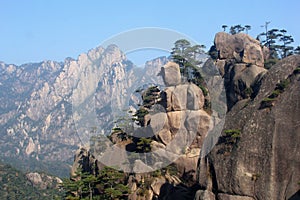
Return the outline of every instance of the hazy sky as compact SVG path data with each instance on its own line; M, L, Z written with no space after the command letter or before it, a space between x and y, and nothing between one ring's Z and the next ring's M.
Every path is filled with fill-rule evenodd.
M209 47L213 44L213 40L215 33L222 30L221 26L225 24L229 26L239 24L244 25L248 24L253 27L249 34L255 37L264 30L261 26L267 21L271 21L269 28L285 28L295 39L294 47L300 45L300 28L299 24L300 16L300 0L253 0L249 1L237 0L226 0L204 1L198 0L188 1L150 0L152 1L134 0L123 1L109 0L105 1L97 0L29 0L0 0L0 61L17 64L47 60L63 61L67 57L76 58L80 54L98 46L108 38L116 34L136 28L147 27L160 27L174 30L182 33Z

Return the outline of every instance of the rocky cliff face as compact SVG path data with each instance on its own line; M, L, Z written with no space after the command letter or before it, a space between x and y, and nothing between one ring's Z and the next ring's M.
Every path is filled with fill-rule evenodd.
M84 141L86 134L78 124L82 123L83 115L82 110L89 111L94 108L101 119L98 124L102 129L96 131L103 132L111 128L112 124L106 122L113 122L112 109L112 98L117 102L121 102L124 95L130 88L135 87L136 81L141 79L148 81L162 82L153 72L159 69L166 62L166 58L159 58L148 63L144 69L136 69L131 62L126 59L124 54L115 46L111 45L105 49L100 47L79 55L78 59L67 58L64 63L60 63L52 61L46 61L39 63L31 63L18 66L0 63L0 131L0 153L1 159L12 164L32 169L41 169L65 177L68 173L68 166L71 162L75 151ZM87 106L88 102L96 106Z
M72 174L75 175L75 172L79 169L92 174L98 174L99 172L106 163L101 163L106 157L117 161L111 166L122 166L121 168L129 171L128 177L128 185L133 193L129 195L128 199L145 199L160 198L181 199L193 197L193 191L186 187L196 183L196 176L197 164L200 153L200 149L210 127L211 116L205 112L203 108L204 104L204 96L202 90L197 86L192 83L182 83L178 64L169 61L162 69L162 76L166 86L162 91L156 92L158 97L157 104L163 107L162 112L153 112L152 107L149 106L149 113L144 117L145 131L141 134L142 128L136 136L151 138L150 147L152 152L148 152L141 156L137 154L134 160L126 166L123 164L127 156L127 161L130 161L130 156L123 153L123 157L116 151L110 152L91 152L84 148L77 151L72 169ZM111 136L114 145L127 150L131 147L131 151L139 151L135 139L128 136L124 136L124 134L131 135L130 133L118 132L114 132ZM146 129L152 128L153 133L152 137L148 135ZM172 163L172 170L167 166ZM160 175L153 176L155 173Z
M215 47L218 52L218 57L216 61L215 60L215 65L219 68L220 72L224 77L224 83L226 91L226 94L228 109L229 110L240 100L249 98L252 95L257 93L257 89L256 85L259 81L259 78L267 71L264 67L264 58L263 49L260 45L258 41L243 33L232 35L222 32L215 35Z
M200 160L198 168L200 187L204 189L197 191L195 199L229 200L274 199L287 199L292 200L300 198L299 184L300 176L300 148L299 144L300 134L299 124L300 80L299 68L300 64L300 56L291 56L279 62L268 71L264 70L260 64L263 59L261 48L254 43L250 49L255 50L252 54L251 59L245 59L247 36L242 35L228 36L224 32L216 35L215 41L219 54L217 65L224 69L225 84L229 109L221 136L217 144L209 154ZM248 95L243 95L243 91L250 87ZM228 38L234 41L228 45Z
M175 175L164 173L159 175L149 174L136 174L128 176L128 185L133 192L129 199L185 199L206 200L247 200L282 199L295 200L300 198L299 182L300 178L299 168L300 164L299 128L300 76L300 56L291 56L279 62L267 71L263 66L264 60L268 57L266 49L261 47L257 41L245 34L229 35L225 33L216 34L215 47L219 56L214 60L210 59L205 63L203 70L209 71L211 67L217 66L224 79L228 109L224 126L220 137L204 135L208 128L208 120L217 114L213 113L211 117L202 111L204 99L202 92L189 83L180 83L181 78L176 65L169 63L164 67L161 73L164 77L165 88L160 97L165 100L163 104L167 115L167 123L155 136L151 144L153 150L164 148L173 141L181 142L181 138L175 138L183 119L185 131L189 131L189 127L195 127L197 137L183 153L173 164L178 171ZM196 187L188 188L182 180L184 173L196 170L198 183ZM88 151L84 150L76 156L74 167L85 167L77 164L88 158L87 164L98 163L93 156L89 155ZM216 144L209 154L199 158L200 148L208 139L212 141L216 139ZM148 180L147 195L141 195L141 191L145 192L143 184L144 180ZM198 113L204 121L193 121L194 112ZM147 166L141 160L135 163L136 169ZM224 95L219 92L217 96L211 95L211 101ZM209 82L220 82L212 77L205 80ZM195 173L191 173L188 180L193 180ZM215 125L218 118L217 116L210 125ZM195 155L198 160L198 165L196 164ZM145 121L150 120L146 116ZM198 191L194 194L197 187Z

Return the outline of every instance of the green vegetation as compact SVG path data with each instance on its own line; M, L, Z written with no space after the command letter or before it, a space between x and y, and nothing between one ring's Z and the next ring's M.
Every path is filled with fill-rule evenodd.
M239 141L241 137L241 130L237 129L226 129L228 130L224 130L224 135L220 137L219 138L218 145L223 144L223 146L219 149L217 153L220 154L227 154L231 152L234 148L236 148Z
M137 110L137 112L132 116L136 117L132 119L137 122L137 124L143 127L144 125L145 127L145 117L148 113L149 115L149 113L148 109L147 109L143 107L141 107L141 108Z
M261 101L260 109L269 108L275 105L274 104L274 103L276 99L274 98L267 98L269 97L265 98Z
M0 162L0 199L4 199L23 200L27 199L36 200L42 199L47 200L60 199L63 195L61 191L53 185L53 188L52 186L47 188L48 189L41 189L37 187L39 186L35 186L29 181L24 173L20 171L15 169L9 165L4 164Z
M158 177L162 176L162 173L160 169L157 170L153 172L151 172L151 176L154 177Z
M241 131L237 129L228 129L224 131L225 135L228 136L232 138L240 138Z
M240 32L246 31L246 34L248 34L248 31L251 30L251 26L249 25L247 25L243 26L239 24L237 25L231 26L229 30L229 33L233 35L235 34L242 33ZM222 25L222 28L224 32L226 32L226 28L229 26L226 25Z
M230 32L229 30L230 34L232 34L233 35L244 31L245 29L246 28L240 25L234 25L236 26L231 26L230 28Z
M206 47L203 45L199 45L191 46L190 42L184 39L180 39L182 40L177 40L174 45L176 46L172 49L171 55L173 60L173 61L179 64L182 76L186 78L187 78L187 80L192 82L196 84L197 85L202 84L200 85L204 84L204 82L203 78L200 73L198 67L196 66L202 63L196 59L198 56L205 53L203 49Z
M281 94L285 89L286 87L287 89L288 84L289 86L290 80L289 79L285 79L285 80L280 81L280 83L276 84L276 86L275 90L279 90Z
M126 198L130 192L125 180L125 175L121 172L109 167L104 167L99 173L98 175L94 175L86 172L77 171L76 176L69 179L65 179L63 183L63 188L66 190L65 199L75 200L80 199L126 199Z
M175 62L179 65L181 74L183 78L184 78L189 82L191 82L198 86L202 91L204 96L208 96L208 92L206 84L204 79L200 72L200 70L199 65L203 62L199 61L199 56L205 54L204 47L206 46L202 45L197 45L191 46L190 42L184 39L180 39L182 40L177 40L174 44L174 48L172 49L171 56L174 62ZM205 106L209 106L209 107L205 107L206 110L210 110L210 106L210 102L205 102ZM208 101L207 97L204 101Z
M294 50L294 54L299 55L300 55L300 46L297 46Z
M150 152L151 150L151 142L154 140L150 138L141 137L141 139L140 137L137 143L137 148L136 146L137 151L143 153Z
M175 165L173 164L171 164L164 168L164 169L166 172L167 173L172 176L174 176L178 175L178 171Z
M145 124L145 117L148 113L149 115L149 111L153 105L158 104L160 99L160 91L158 87L159 86L151 86L144 91L144 90L140 89L135 92L137 92L141 93L142 98L143 102L142 104L133 116L135 117L131 119L137 123L137 125L138 125L142 127L146 126L148 124Z
M264 26L266 31L262 33L257 36L257 38L261 43L262 46L264 46L268 47L269 51L269 57L265 62L265 67L266 69L270 69L273 65L277 63L277 61L286 57L290 55L298 53L297 52L297 47L294 51L294 47L290 45L295 41L291 35L287 34L287 31L284 29L274 29L268 30L268 24L271 22L266 22Z
M276 99L280 94L284 92L284 91L288 86L290 83L289 77L288 79L283 80L279 82L276 86L274 90L268 97L264 98L261 102L260 109L268 108L274 106L274 103Z
M160 91L158 87L159 86L152 86L150 87L142 94L143 104L144 107L150 109L154 104L158 103L160 95Z
M253 89L251 87L247 87L243 92L245 94L243 94L246 98L251 97L251 96L253 93Z
M272 102L276 99L274 98L267 98L269 97L265 98L261 101L264 102Z

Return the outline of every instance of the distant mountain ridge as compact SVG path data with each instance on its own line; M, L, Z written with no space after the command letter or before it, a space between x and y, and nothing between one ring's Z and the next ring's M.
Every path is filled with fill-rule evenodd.
M160 82L157 72L167 61L167 58L163 57L147 62L145 68L136 68L131 61L127 60L125 56L119 48L114 45L110 45L106 49L99 47L91 50L87 53L80 54L77 60L70 58L66 58L64 62L46 61L38 63L30 63L19 66L11 65L0 62L0 150L0 158L4 161L24 169L37 170L44 170L59 176L68 176L69 169L75 150L81 145L81 141L84 137L81 132L80 128L76 126L73 113L77 106L82 106L84 102L92 99L97 109L97 114L105 116L98 124L99 127L103 127L103 132L109 130L113 124L113 118L110 114L111 110L111 101L113 93L117 99L127 92L127 88L134 87L135 81L139 80L140 83L155 82Z

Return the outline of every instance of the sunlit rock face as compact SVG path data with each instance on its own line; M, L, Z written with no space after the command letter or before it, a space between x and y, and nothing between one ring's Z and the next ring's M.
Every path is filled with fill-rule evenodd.
M148 62L144 68L136 68L126 57L116 45L111 45L106 48L99 47L91 50L87 53L80 54L77 59L66 58L64 62L46 61L38 63L30 63L19 66L11 65L0 62L0 128L1 134L0 147L1 151L0 156L3 160L24 168L39 169L49 171L57 175L68 175L69 167L76 149L88 141L89 133L94 127L88 127L84 130L78 124L84 122L85 113L92 112L98 117L97 133L108 132L113 125L113 106L120 107L124 104L124 95L128 95L141 84L152 82L163 84L161 77L156 76L160 69L168 60L164 57L158 58Z

